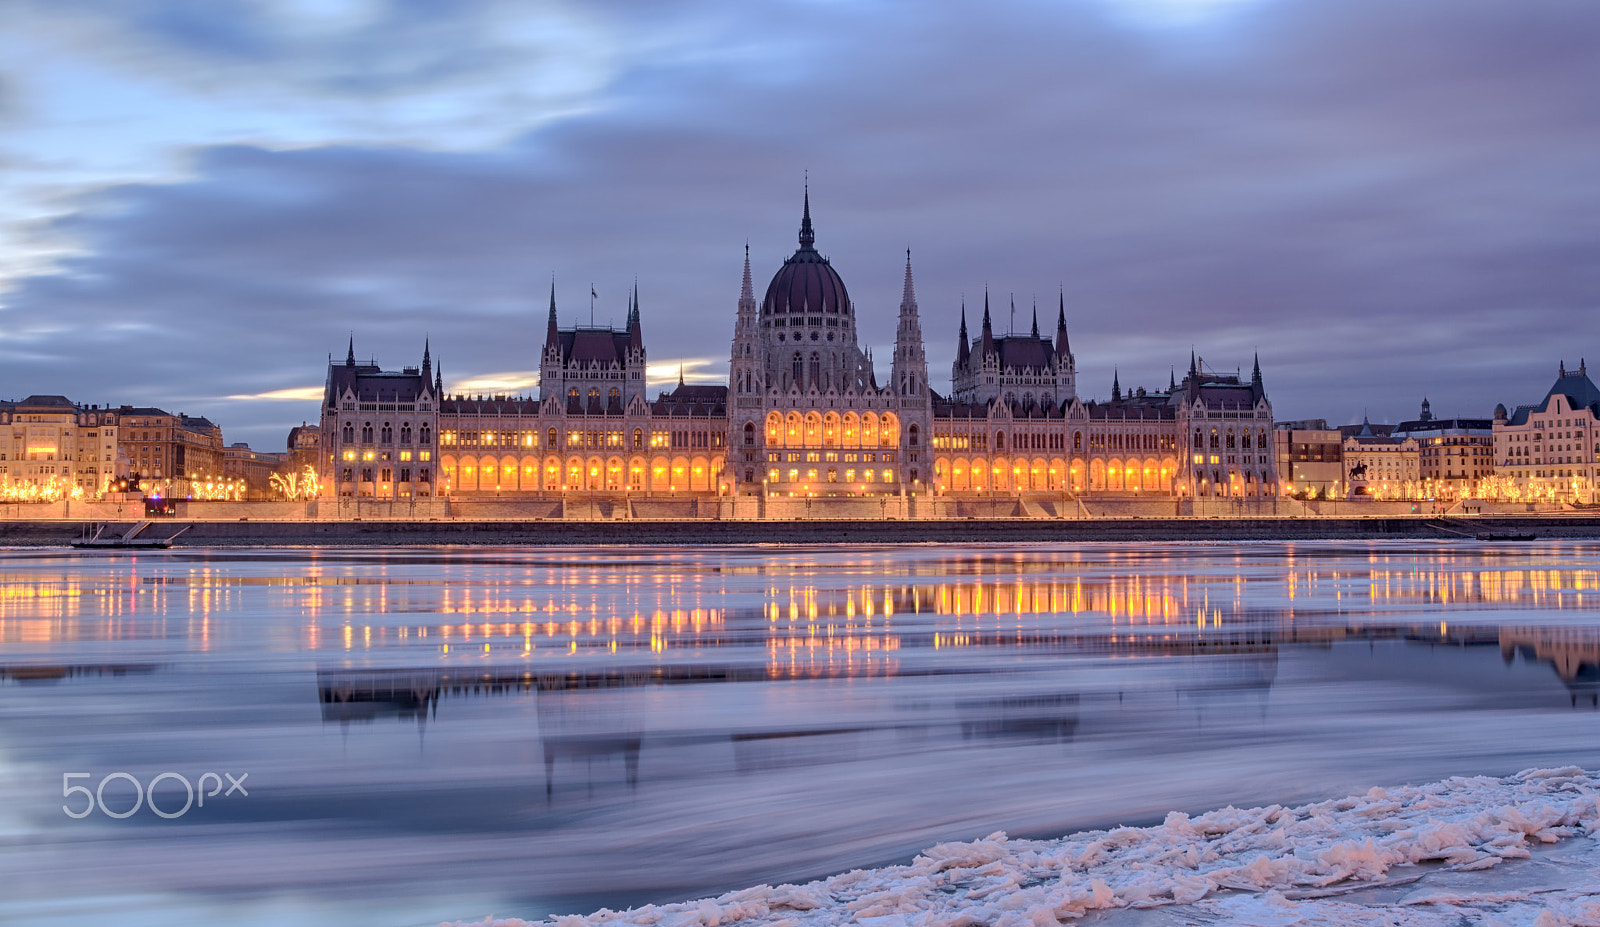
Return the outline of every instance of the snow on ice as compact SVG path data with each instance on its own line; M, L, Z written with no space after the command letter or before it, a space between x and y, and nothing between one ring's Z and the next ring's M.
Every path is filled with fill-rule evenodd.
M1570 768L1530 770L1505 778L1459 777L1420 786L1372 790L1363 795L1295 807L1225 808L1194 817L1175 811L1159 826L1086 832L1051 841L1011 839L999 832L977 841L932 846L908 865L849 872L804 885L759 886L702 900L532 921L493 918L441 927L823 927L858 923L867 927L1046 927L1098 912L1186 905L1184 922L1215 922L1261 927L1301 924L1402 924L1408 927L1469 923L1562 927L1600 924L1600 870L1586 871L1584 884L1563 887L1486 891L1399 888L1435 872L1468 873L1531 857L1530 848L1600 831L1596 793L1600 775ZM1367 905L1348 899L1354 893L1391 889L1399 897Z

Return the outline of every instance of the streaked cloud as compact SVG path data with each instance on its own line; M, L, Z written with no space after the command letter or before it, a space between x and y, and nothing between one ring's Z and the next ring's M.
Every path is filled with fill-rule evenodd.
M539 377L538 370L481 374L445 383L445 390L451 394L461 393L466 394L525 395L536 394Z
M646 372L647 384L652 387L675 386L680 379L687 384L725 383L727 379L727 362L703 358L685 357L681 358L668 358L647 364Z
M0 396L45 392L174 405L217 418L231 439L279 446L284 422L316 411L226 397L272 394L283 383L318 383L355 331L357 357L395 367L419 364L426 336L452 390L533 392L552 273L562 325L588 322L592 281L597 324L621 324L637 278L654 389L677 381L714 382L724 371L746 241L759 291L794 247L802 171L810 169L818 242L848 284L881 381L887 377L905 247L912 246L931 374L944 389L962 300L975 327L986 287L1052 319L1062 287L1084 396L1107 396L1114 368L1125 386L1161 386L1193 347L1219 368L1247 367L1258 350L1279 415L1347 420L1410 418L1425 393L1439 414L1469 415L1543 395L1559 358L1586 354L1584 321L1599 303L1600 139L1600 7L1555 0L1104 0L1092 4L926 5L915 14L871 4L527 6L483 1L427 9L401 4L277 5L73 0L0 7L1 161L0 249ZM1133 14L1165 7L1169 27Z
M323 397L324 391L323 387L312 386L280 389L252 394L235 394L224 398L235 401L287 401L319 403Z

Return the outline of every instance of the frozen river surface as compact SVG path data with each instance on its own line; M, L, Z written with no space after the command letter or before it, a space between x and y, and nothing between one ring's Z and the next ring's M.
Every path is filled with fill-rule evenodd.
M1536 766L1600 767L1600 544L1302 543L1295 544L641 549L178 550L125 555L47 550L0 550L0 923L275 924L401 927L490 914L528 918L672 900L898 862L939 841L1054 836L1106 825L1159 823L1170 811L1303 802L1458 775L1505 775ZM208 797L186 808L186 781Z

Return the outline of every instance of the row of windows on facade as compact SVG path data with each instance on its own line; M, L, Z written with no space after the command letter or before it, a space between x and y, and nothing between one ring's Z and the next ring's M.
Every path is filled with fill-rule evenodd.
M1541 448L1513 447L1509 449L1509 457L1531 457L1537 454L1542 456L1544 452ZM1562 445L1552 445L1549 450L1551 454L1566 452L1583 452L1583 446L1579 444L1566 444ZM1594 448L1594 453L1600 456L1600 443L1595 443Z
M898 442L898 419L891 413L886 413L881 420L871 412L858 416L852 412L842 416L831 412L825 417L812 413L802 418L798 412L791 412L786 418L775 411L767 416L766 444L774 446L873 447L895 447ZM754 423L746 423L743 430L745 446L754 446L758 432ZM908 446L917 447L920 442L920 427L914 424L907 429Z
M831 484L842 483L893 483L896 478L891 468L878 471L868 468L846 468L842 471L836 467L828 467L825 472L825 481ZM786 473L780 468L769 468L766 479L770 483L816 483L821 482L818 468L809 468L803 471L797 468L788 469ZM919 471L913 467L908 474L908 480L913 483L919 481ZM746 482L755 482L755 469L746 469Z
M625 440L625 431L618 429L568 429L563 432L552 427L546 434L544 448L554 450L564 448L604 448L641 450L646 447L646 431L641 428L633 429L630 443ZM440 443L443 447L472 446L538 447L537 432L526 430L463 430L441 432ZM724 435L721 430L706 430L675 429L671 430L653 430L648 433L648 446L653 449L666 448L720 448L724 446Z
M397 452L365 450L358 453L355 449L345 449L342 454L342 459L348 462L359 460L366 462L374 461L387 462L395 459L396 453L400 462L409 462L413 460L414 451L408 450L401 450ZM431 460L431 451L423 449L415 452L415 459L425 462Z
M371 444L375 443L390 444L395 443L395 430L391 423L384 422L376 431L371 421L360 426L360 443ZM356 443L357 430L354 422L345 422L341 427L341 441L346 444ZM410 423L402 423L399 430L400 444L412 444L412 427ZM422 423L418 431L418 443L431 444L431 427L429 423ZM375 433L378 439L374 440Z
M1088 452L1101 452L1125 450L1176 450L1177 436L1169 433L1092 433L1087 436ZM1265 432L1257 432L1253 439L1250 432L1221 434L1212 428L1208 447L1215 449L1267 448ZM988 450L990 443L988 433L935 434L934 449L967 450ZM1013 446L1019 449L1062 449L1066 437L1058 433L1031 433L1013 437ZM1085 451L1085 434L1074 430L1072 437L1072 451ZM1006 432L996 431L993 437L993 449L1006 450ZM1193 439L1194 449L1204 449L1207 443L1202 430L1196 429Z
M811 452L768 453L765 458L769 463L786 462L864 463L875 463L880 462L893 463L897 456L892 451L879 454L868 453L864 454L854 453L826 452L811 451Z
M360 481L366 483L380 482L384 483L397 482L393 477L395 472L394 468L366 468L359 468ZM415 471L417 483L431 483L431 468L421 468ZM355 482L357 468L346 467L341 470L341 482ZM409 483L413 481L413 469L404 467L398 469L399 477L398 482Z
M1028 461L1018 460L1010 465L996 460L992 465L980 459L969 463L959 457L955 462L941 460L936 463L936 479L941 486L955 492L972 491L1060 491L1069 488L1074 492L1092 491L1172 493L1178 463L1171 458L1105 462L1097 458L1086 463L1080 459L1067 462L1058 458L1048 463L1035 458L1030 467ZM1267 474L1248 471L1214 469L1195 473L1198 494L1220 496L1253 496L1269 494L1272 481Z

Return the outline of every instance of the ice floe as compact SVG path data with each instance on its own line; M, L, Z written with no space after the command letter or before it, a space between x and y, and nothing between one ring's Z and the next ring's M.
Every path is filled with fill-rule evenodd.
M513 918L456 923L450 927L821 927L854 924L870 927L1046 927L1097 912L1181 905L1203 920L1249 925L1334 924L1457 924L1468 921L1551 927L1600 923L1600 871L1589 884L1550 890L1463 891L1425 888L1375 905L1348 903L1339 896L1390 889L1399 894L1428 872L1473 872L1531 856L1530 847L1592 834L1600 825L1596 793L1600 776L1575 767L1528 770L1509 778L1458 777L1423 785L1371 790L1367 794L1293 807L1225 808L1195 816L1173 811L1161 825L1083 832L1052 841L1012 839L999 832L976 841L936 844L907 865L847 872L804 885L759 886L700 900L530 921Z

